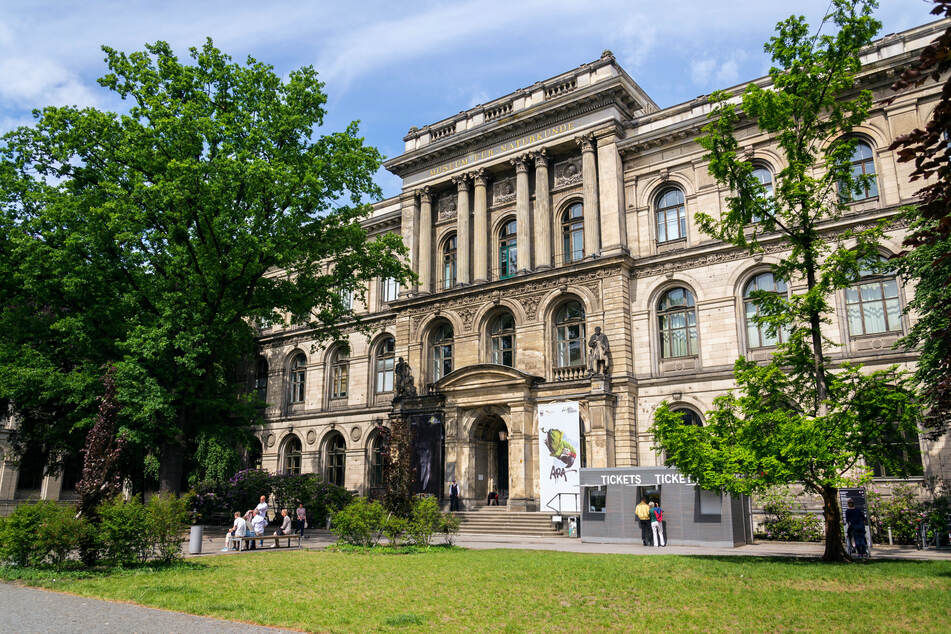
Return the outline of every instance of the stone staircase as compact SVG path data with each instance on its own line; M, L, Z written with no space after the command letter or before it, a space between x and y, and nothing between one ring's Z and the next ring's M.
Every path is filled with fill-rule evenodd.
M472 508L468 510L454 513L460 520L460 527L459 532L463 534L483 534L514 535L528 537L559 537L564 536L553 526L550 513L511 511L503 506L483 506Z

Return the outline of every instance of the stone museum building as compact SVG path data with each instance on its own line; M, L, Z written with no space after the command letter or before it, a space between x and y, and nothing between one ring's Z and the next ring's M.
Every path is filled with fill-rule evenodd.
M365 224L371 236L393 231L403 237L419 282L409 288L379 279L359 309L376 334L369 338L353 329L347 353L342 347L314 348L306 327L276 328L262 331L255 387L268 403L261 435L261 466L271 471L320 473L329 481L366 494L383 486L379 426L390 423L400 358L409 366L417 393L430 397L444 427L437 485L444 492L451 478L459 481L464 506L482 505L493 490L510 509L553 511L539 495L539 404L578 401L582 428L578 460L588 468L651 467L662 464L649 431L657 405L666 400L699 425L716 397L732 386L732 366L738 356L767 360L778 341L748 319L757 311L748 298L751 291L796 292L773 278L770 268L789 248L779 235L762 237L765 252L754 256L702 234L693 217L700 211L717 217L729 193L712 179L697 139L711 109L706 96L661 109L606 50L600 58L437 122L408 130L403 153L384 164L403 181L401 194L376 204ZM845 216L822 227L830 234L869 225L914 202L919 183L909 183L910 164L899 164L889 146L895 137L925 124L940 97L934 82L893 97L894 69L908 64L948 23L939 21L880 39L864 52L860 84L874 92L875 104L868 121L855 129L854 170L876 176L872 185L852 200ZM879 368L894 364L913 367L917 353L892 347L916 319L903 311L913 291L890 273L866 276L835 297L835 313L823 332L835 344L831 358ZM772 138L752 126L738 130L742 149L756 164L756 175L769 190L784 162ZM0 464L0 501L32 496L57 497L70 483L36 474L18 478L12 463ZM919 473L951 475L951 450L947 442L912 438L894 449L920 458ZM901 251L905 228L893 224L881 246L883 258ZM596 332L605 337L597 359L589 359L589 341ZM893 476L878 465L869 465L879 479Z

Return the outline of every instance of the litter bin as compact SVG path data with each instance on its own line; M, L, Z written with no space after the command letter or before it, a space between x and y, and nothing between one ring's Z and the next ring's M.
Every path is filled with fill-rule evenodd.
M189 554L201 554L202 550L203 529L203 525L194 525L190 527Z
M579 517L569 517L568 520L568 537L578 537L579 531Z

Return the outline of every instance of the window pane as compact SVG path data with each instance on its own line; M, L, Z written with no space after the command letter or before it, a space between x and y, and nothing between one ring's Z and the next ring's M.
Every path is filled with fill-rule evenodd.
M662 212L657 212L657 242L664 242L668 240Z
M877 283L865 284L861 286L861 298L863 302L867 302L882 299L882 292L881 285Z
M884 316L884 305L880 302L876 302L862 305L866 334L880 333L886 331Z
M897 281L894 279L888 279L883 281L882 285L884 289L884 296L887 298L898 298L898 290Z
M864 334L864 330L861 319L860 308L858 305L849 305L847 308L849 327L850 332L853 336Z
M898 299L889 299L885 301L888 323L888 330L891 331L901 330L901 311Z

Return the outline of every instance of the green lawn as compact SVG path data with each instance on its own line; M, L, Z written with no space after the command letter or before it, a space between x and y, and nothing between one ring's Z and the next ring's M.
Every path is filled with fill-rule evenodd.
M431 553L400 555L297 551L206 557L161 570L143 569L91 574L39 573L23 582L73 593L231 619L317 631L443 630L582 632L607 630L665 632L688 630L951 631L951 562L876 562L848 565L827 565L812 561L727 557L595 555L537 551L495 550L487 551L443 550ZM10 578L18 575L7 568L1 575Z

